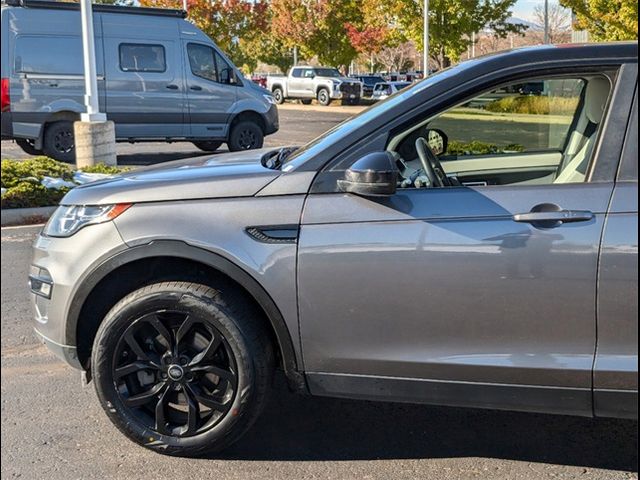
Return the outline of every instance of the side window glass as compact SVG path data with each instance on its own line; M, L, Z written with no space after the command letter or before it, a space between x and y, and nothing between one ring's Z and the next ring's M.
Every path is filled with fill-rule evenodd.
M584 84L582 79L551 79L512 84L481 95L461 105L449 110L430 123L430 128L439 129L447 133L449 141L447 154L455 157L494 154L509 154L527 152L552 151L561 151L567 141L569 130L577 113Z
M219 82L225 84L229 84L233 83L234 73L232 68L223 58L218 52L215 52L215 59L217 71L217 77Z
M83 74L82 51L82 43L80 37L72 37L28 36L19 35L16 39L14 62L14 72L20 73L65 74Z
M121 71L130 72L166 72L165 48L161 45L137 44L125 43L119 44L119 58Z
M187 45L187 51L191 72L196 76L212 81L218 82L219 80L214 57L214 49L205 45L195 44L191 43Z
M491 90L450 108L430 119L418 119L403 131L393 133L387 148L398 156L404 187L411 188L469 185L520 185L585 182L612 86L608 78L600 73L576 77L537 78L510 84Z
M300 78L302 75L302 69L294 69L292 72L292 77L296 78Z
M304 77L307 78L313 78L314 76L314 71L311 69L306 69L304 72Z

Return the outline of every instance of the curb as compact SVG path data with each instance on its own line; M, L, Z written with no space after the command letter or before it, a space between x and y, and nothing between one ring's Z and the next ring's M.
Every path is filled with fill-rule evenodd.
M0 210L1 216L1 227L7 226L24 225L42 223L50 217L57 208L57 206L51 206L47 207L26 208L6 209Z

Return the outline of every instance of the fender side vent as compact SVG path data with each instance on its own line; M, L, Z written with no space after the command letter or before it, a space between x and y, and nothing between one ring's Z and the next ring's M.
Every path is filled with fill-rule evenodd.
M299 230L298 225L282 225L280 226L264 226L246 227L246 233L250 236L261 243L282 244L295 244L297 241Z

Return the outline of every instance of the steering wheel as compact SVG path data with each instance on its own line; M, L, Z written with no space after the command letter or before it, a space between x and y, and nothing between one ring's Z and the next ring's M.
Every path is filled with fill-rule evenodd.
M415 142L416 150L426 175L429 177L431 184L438 187L449 186L453 185L449 178L447 177L441 164L436 155L432 151L427 142L423 137L418 137Z

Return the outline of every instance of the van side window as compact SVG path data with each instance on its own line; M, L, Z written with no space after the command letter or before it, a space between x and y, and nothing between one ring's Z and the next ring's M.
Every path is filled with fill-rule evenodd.
M194 75L212 81L218 82L218 72L216 68L214 53L214 49L205 45L189 43L187 46L188 57L191 70Z
M19 35L16 39L14 58L14 73L64 74L83 74L82 53L82 44L79 36L58 37L42 36L27 36Z
M160 45L123 43L119 45L120 69L126 72L164 72L166 69L165 52L164 46Z
M216 68L218 80L221 83L226 84L232 84L235 77L232 67L226 62L220 54L216 50L215 55Z

